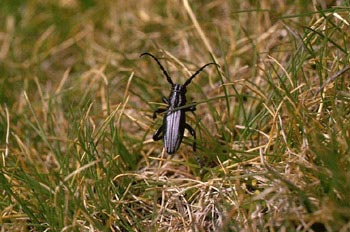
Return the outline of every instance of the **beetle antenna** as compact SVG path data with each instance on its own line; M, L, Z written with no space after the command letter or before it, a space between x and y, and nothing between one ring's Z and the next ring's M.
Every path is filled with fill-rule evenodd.
M139 56L141 57L145 55L151 56L158 64L166 77L167 81L173 86L174 86L174 84L169 75L158 59L153 55L147 52L143 53Z
M203 66L194 73L183 85L184 86L186 86L190 84L193 78L197 75L202 71L203 71L204 68L212 64L217 65L215 66L220 67L218 64L214 63L209 63Z

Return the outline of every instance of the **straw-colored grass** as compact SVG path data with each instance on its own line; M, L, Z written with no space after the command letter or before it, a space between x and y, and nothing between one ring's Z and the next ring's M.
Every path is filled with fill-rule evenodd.
M1 231L350 231L350 193L349 54L350 28L349 5L348 1L289 1L285 0L237 1L220 0L206 1L173 0L163 1L83 1L71 0L49 1L5 1L0 4L0 218ZM198 68L209 62L217 62L221 67L210 66L197 76L188 87L187 97L188 103L196 102L196 114L187 113L187 121L197 131L197 153L192 152L193 137L186 133L184 141L177 153L171 156L165 153L161 141L153 142L152 135L162 122L162 114L152 121L152 112L163 105L160 97L169 95L170 87L158 66L152 59L139 57L142 52L149 52L158 57L175 82L183 83Z

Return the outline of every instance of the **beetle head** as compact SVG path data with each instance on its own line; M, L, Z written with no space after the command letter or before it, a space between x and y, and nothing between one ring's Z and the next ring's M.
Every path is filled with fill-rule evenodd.
M179 84L175 84L172 86L172 90L173 92L182 93L186 93L187 89L185 85Z
M172 87L171 92L169 98L169 102L171 107L177 107L182 106L186 104L186 86L185 86L181 84L174 84Z

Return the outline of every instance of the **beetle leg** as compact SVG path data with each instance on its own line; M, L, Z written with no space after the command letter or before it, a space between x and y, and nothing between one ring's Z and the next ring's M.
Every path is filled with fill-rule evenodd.
M193 150L195 153L196 149L196 133L194 129L188 124L186 122L185 127L190 133L194 138L193 146Z
M190 133L194 138L193 147L193 151L195 152L196 150L196 133L194 129L188 124L186 122L185 127ZM194 156L197 162L200 167L201 171L199 172L202 172L203 164L202 160L196 155L196 153L194 153Z
M196 110L196 106L194 104L192 107L191 105L188 109L188 111L194 112Z
M153 138L154 141L157 141L163 138L163 134L160 134L164 131L163 130L164 125L161 126L161 127L157 129L152 138Z
M190 106L186 108L185 107L185 111L189 111L194 112L196 109L196 105L192 105ZM193 103L195 103L194 101Z
M153 118L154 120L157 116L157 114L165 112L167 109L165 108L159 108L155 111L154 111L152 119ZM164 96L163 95L162 100L163 102L169 105L169 103L168 99Z
M158 109L154 111L152 118L155 119L157 116L157 114L165 112L167 109L165 108L158 108Z
M164 96L163 95L162 100L163 102L169 105L169 103L168 99Z

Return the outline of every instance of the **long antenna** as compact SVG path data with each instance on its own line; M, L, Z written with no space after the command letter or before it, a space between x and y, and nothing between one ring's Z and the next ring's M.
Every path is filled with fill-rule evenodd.
M174 86L174 84L172 80L167 72L158 59L153 55L147 52L143 53L139 56L141 57L145 55L151 56L158 64L166 77L167 81L173 86Z
M191 83L192 79L197 75L206 67L212 64L217 65L215 66L220 67L219 65L213 62L211 63L209 63L203 66L194 73L183 85L184 86L186 86Z

